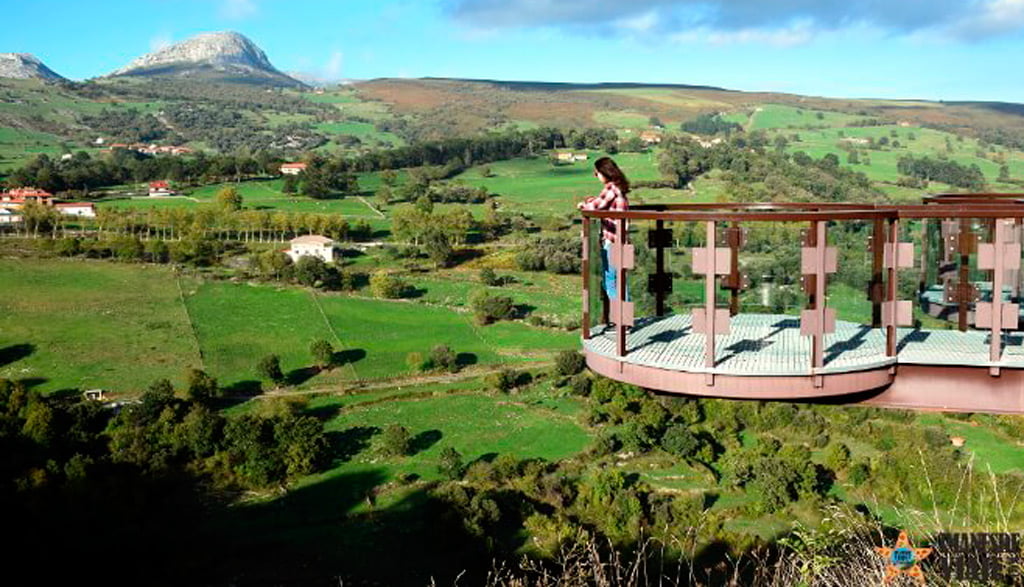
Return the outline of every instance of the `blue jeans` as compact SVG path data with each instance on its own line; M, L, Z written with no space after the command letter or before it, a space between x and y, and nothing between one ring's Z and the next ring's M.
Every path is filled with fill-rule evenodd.
M603 277L602 281L604 290L611 301L617 299L617 269L611 264L611 250L613 243L603 240L602 245L601 256ZM625 298L628 302L630 300L629 291L627 286Z

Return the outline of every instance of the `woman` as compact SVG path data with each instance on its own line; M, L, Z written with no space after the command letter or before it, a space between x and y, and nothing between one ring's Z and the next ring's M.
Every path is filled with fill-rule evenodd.
M577 205L580 210L587 210L625 211L629 208L627 196L630 188L628 179L614 161L609 157L602 157L595 161L595 169L594 174L602 183L604 187L598 196L589 198ZM616 277L617 271L612 265L610 259L611 247L618 237L616 222L610 219L602 219L602 251L601 258L602 262L604 290L610 300L617 299ZM625 298L629 299L628 289Z

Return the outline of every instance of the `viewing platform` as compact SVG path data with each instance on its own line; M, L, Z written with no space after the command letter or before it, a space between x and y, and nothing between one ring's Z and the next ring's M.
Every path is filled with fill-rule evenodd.
M634 206L629 212L584 212L584 320L583 349L590 369L605 376L661 392L745 399L856 403L894 407L975 412L1024 413L1024 334L1020 330L1022 194L961 194L932 196L919 206L867 206L843 204L709 204ZM618 283L629 283L630 300L619 287L617 299L607 299L602 288L602 262L590 251L600 251L598 219L612 219L619 233L629 232L629 241L613 243L610 255ZM829 304L834 294L844 299L836 308ZM859 290L863 298L850 301L850 292ZM993 301L991 291L1004 292Z

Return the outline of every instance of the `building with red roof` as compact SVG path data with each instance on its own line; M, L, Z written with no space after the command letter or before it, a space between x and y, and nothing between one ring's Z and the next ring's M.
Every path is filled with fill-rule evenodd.
M175 195L168 181L162 180L154 181L149 183L148 195L152 197L169 196Z
M293 162L291 163L285 163L280 166L279 170L281 174L292 175L297 175L302 172L306 170L308 164L299 162Z

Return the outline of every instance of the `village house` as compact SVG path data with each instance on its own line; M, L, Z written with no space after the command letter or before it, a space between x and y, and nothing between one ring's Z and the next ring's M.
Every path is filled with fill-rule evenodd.
M578 161L584 161L588 160L588 153L558 152L556 156L557 161L561 162L572 163Z
M90 218L95 218L96 214L94 204L86 202L72 202L70 203L59 203L55 204L55 208L63 215L70 216Z
M21 215L16 210L12 208L0 207L0 225L13 224L21 222Z
M0 204L4 204L9 208L17 208L29 202L36 202L48 206L53 206L54 196L47 191L32 187L24 187L22 188L16 188L6 192L0 193Z
M662 137L661 133L655 131L648 130L641 132L639 136L640 140L647 144L658 144L662 141Z
M334 249L335 241L327 237L316 235L306 235L295 238L290 241L290 248L284 251L294 263L304 256L310 256L319 258L325 262L334 262Z
M285 163L280 166L279 170L281 174L286 175L297 175L302 172L306 170L308 164L299 162L293 162L291 163Z
M148 195L151 197L170 196L174 195L174 192L171 188L169 182L162 180L158 181L154 181L149 183Z

